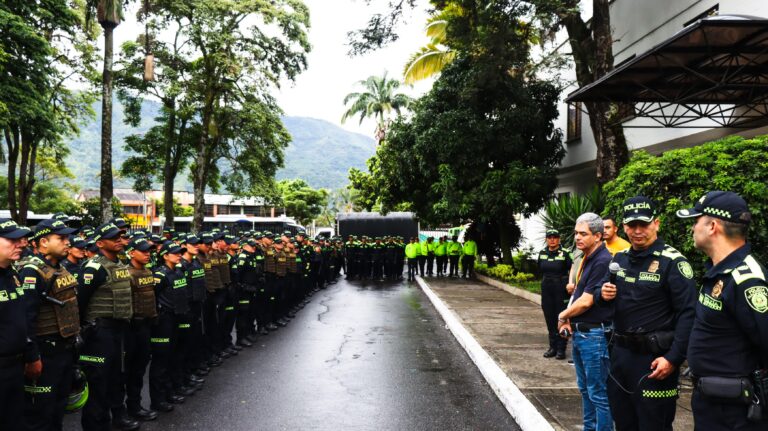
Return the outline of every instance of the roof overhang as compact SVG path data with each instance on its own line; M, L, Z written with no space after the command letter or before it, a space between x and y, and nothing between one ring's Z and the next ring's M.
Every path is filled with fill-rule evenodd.
M754 127L768 122L768 19L732 15L707 18L697 21L648 51L629 60L598 80L570 94L566 102L605 102L634 105L633 117L645 117L655 121L654 127Z

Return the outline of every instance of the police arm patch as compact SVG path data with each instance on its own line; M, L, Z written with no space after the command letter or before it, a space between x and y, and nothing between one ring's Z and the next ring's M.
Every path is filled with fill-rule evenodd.
M693 270L689 262L685 261L682 261L678 263L678 268L681 274L685 277L689 279L693 278L694 274Z
M768 309L768 287L764 286L756 286L746 289L744 293L748 304L751 308L759 313L765 313Z

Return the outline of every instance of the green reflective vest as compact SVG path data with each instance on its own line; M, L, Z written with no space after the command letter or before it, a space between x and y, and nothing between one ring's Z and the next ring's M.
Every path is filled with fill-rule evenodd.
M477 253L477 245L474 241L470 240L468 240L464 242L463 249L463 254L469 256L475 256Z
M435 249L435 255L438 256L445 256L447 253L447 243L443 242L437 243Z
M428 245L426 241L420 243L420 254L423 256L427 256L428 254Z
M420 245L417 243L410 243L406 245L405 249L405 253L406 257L410 259L414 259L418 257L420 253Z
M457 256L461 255L462 251L462 245L457 242L453 241L447 244L447 251L450 256Z

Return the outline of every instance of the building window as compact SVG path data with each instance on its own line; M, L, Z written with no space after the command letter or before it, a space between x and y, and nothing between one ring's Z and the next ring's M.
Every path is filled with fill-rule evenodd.
M134 215L139 215L143 214L142 207L138 206L123 206L122 209L123 213L129 215L127 214Z
M568 104L567 119L567 128L566 141L570 142L581 139L581 102L577 102Z
M213 216L214 206L215 205L210 204L206 204L205 207L205 211L204 215L209 217Z
M710 17L719 15L719 3L711 8L695 17L695 18L689 21L684 24L684 28L694 23L699 20Z

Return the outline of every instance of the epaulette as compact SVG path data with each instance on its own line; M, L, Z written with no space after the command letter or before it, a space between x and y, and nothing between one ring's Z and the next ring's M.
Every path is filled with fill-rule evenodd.
M731 275L732 275L736 284L740 284L747 280L754 279L765 281L765 276L762 268L755 258L751 255L748 255L744 260L742 264L731 271Z
M673 261L679 258L684 258L684 257L678 250L671 246L667 245L666 244L663 251L662 249L661 255L668 258Z

